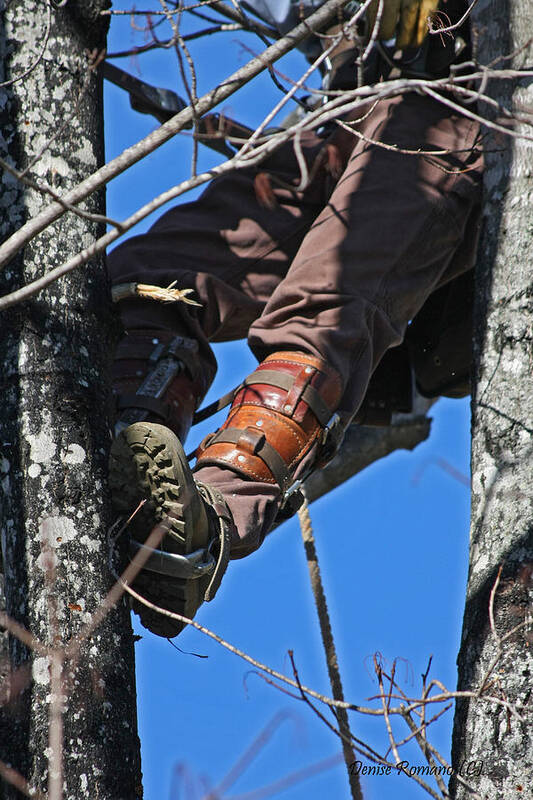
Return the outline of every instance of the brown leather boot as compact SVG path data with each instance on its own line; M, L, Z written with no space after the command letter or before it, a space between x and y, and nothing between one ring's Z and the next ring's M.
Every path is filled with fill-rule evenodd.
M117 347L113 368L113 385L116 397L116 412L117 422L115 428L117 434L130 424L140 421L151 421L167 425L183 443L191 426L193 414L207 391L207 382L198 367L198 345L195 340L161 329L147 330L133 329L128 331Z

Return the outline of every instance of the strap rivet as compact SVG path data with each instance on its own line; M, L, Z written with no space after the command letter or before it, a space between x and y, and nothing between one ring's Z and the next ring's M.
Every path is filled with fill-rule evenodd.
M308 366L305 369L305 373L308 374L310 374L312 371L312 367Z
M159 339L157 338L153 338L152 340L152 344L156 345L159 344Z
M240 454L237 458L238 461L240 462L244 462L245 460L245 456L241 455Z
M286 412L290 412L291 410L291 406L287 404L287 405L284 406L284 411Z
M256 425L259 427L262 427L263 425L263 419L262 421L261 419L256 421Z

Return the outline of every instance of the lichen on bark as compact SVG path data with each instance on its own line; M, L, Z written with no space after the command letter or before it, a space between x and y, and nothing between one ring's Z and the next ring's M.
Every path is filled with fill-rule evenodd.
M103 261L95 260L78 272L67 276L29 302L4 313L0 319L3 352L0 391L4 402L0 427L0 478L4 489L0 506L7 612L47 645L67 643L101 603L113 580L108 567L107 531L111 523L106 480L110 409L107 374L114 329ZM101 83L89 67L88 52L105 45L105 24L97 14L107 3L69 2L63 6L16 0L1 8L3 26L0 44L3 72L0 81L13 81L0 90L0 155L19 170L29 167L29 177L43 180L60 192L77 184L103 163ZM64 798L136 798L142 794L136 716L132 636L127 605L122 601L83 646L78 667L67 664L64 675ZM30 663L33 681L5 710L0 743L0 758L19 770L33 788L46 790L49 772L50 665L46 656L33 654L12 637L10 653L13 670ZM0 275L0 293L7 293L47 271L101 235L101 225L69 213L39 236ZM0 189L0 203L6 211L0 222L0 235L5 238L49 200L4 172ZM104 213L104 194L95 194L82 207L93 212ZM17 796L3 783L1 797ZM55 605L58 630L52 625Z
M459 667L459 690L477 691L491 666L497 661L483 692L511 704L511 708L478 698L458 702L454 732L453 757L456 768L466 761L476 759L483 762L482 776L470 781L481 797L489 799L529 796L533 771L533 712L531 701L532 654L531 649L531 602L533 598L533 505L531 492L533 415L532 343L533 339L533 214L533 147L528 141L491 133L486 140L487 170L485 189L485 221L478 261L474 349L476 373L472 402L472 509L470 565ZM506 67L522 68L530 61L531 48L523 48L533 28L533 9L527 0L481 1L475 10L479 59L483 64L514 52ZM492 97L514 112L533 103L532 86L517 81L493 81L488 89ZM455 777L451 779L451 796L459 800L472 796ZM492 604L493 626L488 615ZM483 114L492 110L482 106Z

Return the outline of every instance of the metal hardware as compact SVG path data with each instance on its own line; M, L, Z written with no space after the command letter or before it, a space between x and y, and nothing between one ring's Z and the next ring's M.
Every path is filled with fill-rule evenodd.
M131 107L136 111L154 116L162 125L178 113L188 107L189 103L171 90L153 86L131 75L108 61L104 61L101 70L104 78L128 92ZM228 138L247 139L254 133L254 129L239 123L218 113L211 113L197 120L195 134L199 141L217 152L230 158L234 156L236 149L227 140ZM192 121L183 127L191 129L193 125Z
M142 569L160 574L183 579L197 579L213 572L216 565L216 558L206 549L200 549L186 555L171 553L156 549L150 548L132 539L129 544L130 555L131 559L138 553L149 553L148 558Z
M300 489L303 485L303 480L295 480L291 485L284 493L283 498L283 506L290 496Z
M137 395L146 395L160 400L174 379L184 368L183 362L178 358L178 353L185 348L194 351L194 345L199 346L193 341L177 335L168 345L157 343L149 358L149 363L155 365L138 388L136 392ZM145 420L151 412L147 409L131 407L125 410L115 425L115 436L131 424Z
M338 413L334 413L323 430L322 435L322 444L325 444L330 437L336 429L340 422L340 418Z

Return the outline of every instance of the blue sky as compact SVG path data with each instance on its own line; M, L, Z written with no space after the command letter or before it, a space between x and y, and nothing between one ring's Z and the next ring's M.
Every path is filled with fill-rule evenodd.
M396 657L405 692L419 694L420 676L432 654L432 674L454 689L467 569L469 490L438 464L443 460L466 476L469 470L469 402L442 400L434 408L431 438L411 453L400 451L372 466L310 507L347 700L362 704L378 690L372 675L372 655L379 651L389 666ZM307 707L264 682L243 661L197 631L188 629L175 642L183 650L203 657L183 653L134 624L142 639L136 644L139 724L146 800L202 797L201 787L218 783L272 719L275 732L226 795L235 798L298 771L306 770L340 752L339 741ZM273 533L255 555L231 564L215 602L203 606L197 619L234 645L273 668L290 675L289 649L293 651L302 682L322 693L330 693L297 520L292 520ZM190 141L185 135L172 141L108 185L108 214L121 220L146 201L189 175ZM258 52L261 42L238 32L191 42L191 49L200 66L200 93L247 61L250 46ZM125 92L106 85L106 150L109 159L156 127L155 119L132 112ZM349 797L344 767L341 763L271 796L294 800ZM114 63L150 82L182 93L175 54L165 49L137 59L127 58ZM225 105L225 112L252 126L258 123L280 95L264 75ZM256 365L244 342L216 345L220 370L206 402L229 390ZM363 778L365 800L407 800L427 796L403 776ZM387 745L383 720L351 714L352 732L381 750ZM143 35L132 30L126 17L112 21L108 50L112 52L143 42ZM430 739L448 758L452 719L451 711L431 729ZM294 53L279 66L283 73L296 75L303 59ZM218 423L208 421L191 434L191 446ZM201 168L216 163L216 156L201 147ZM422 763L415 750L406 748L405 757L415 764ZM149 220L133 231L137 234L148 227ZM131 7L122 0L114 8Z

